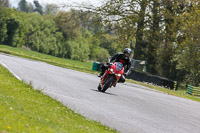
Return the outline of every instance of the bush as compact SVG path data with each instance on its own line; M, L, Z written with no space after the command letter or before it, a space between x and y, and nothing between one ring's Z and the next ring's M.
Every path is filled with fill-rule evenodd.
M71 59L83 61L87 61L89 58L90 51L88 42L83 38L79 38L73 41L71 40L67 42L67 44L68 50L67 48L68 53L68 57Z
M110 56L108 52L109 51L103 48L99 47L95 49L94 49L92 57L92 59L96 60L100 62L106 62L109 56Z

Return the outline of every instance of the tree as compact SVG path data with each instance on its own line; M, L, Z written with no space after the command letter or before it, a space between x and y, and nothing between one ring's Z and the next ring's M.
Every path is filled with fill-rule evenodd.
M6 8L2 8L1 6L0 11L0 42L1 44L4 43L4 42L7 37L7 30L6 21L7 13L5 12L7 12Z
M23 45L25 41L26 27L26 20L24 18L24 13L22 13L16 10L17 9L7 8L0 8L0 42L7 45L19 47Z
M105 49L109 52L110 55L113 55L118 52L121 52L121 48L120 45L119 45L117 40L116 37L114 37L108 34L104 34L100 36L99 37L99 41L100 45L99 46Z
M160 28L161 26L160 34L160 38L162 38L161 42L160 40L160 45L158 49L157 50L157 63L156 67L158 71L159 74L165 77L176 80L178 78L178 72L176 69L177 61L173 60L174 57L176 52L177 46L178 45L179 45L178 39L181 34L180 33L180 26L183 25L184 21L180 21L180 16L185 13L188 9L188 5L189 3L184 0L174 1L168 0L164 0L160 2L161 12L161 19Z
M19 23L14 19L8 19L6 22L7 26L6 29L7 27L7 37L5 41L6 44L12 46L14 41L14 37L18 28L19 28Z
M176 56L173 58L178 62L176 68L184 72L184 81L187 83L189 83L195 86L199 86L200 80L200 70L199 72L200 64L200 39L199 41L200 35L200 30L199 32L200 26L199 22L200 20L200 5L199 1L194 0L189 3L190 7L185 13L181 15L181 18L184 23L181 25L180 32L181 33L180 36L182 36L181 40L179 40L180 44L178 46Z
M69 40L74 40L79 37L81 36L81 32L79 31L81 31L80 20L77 14L78 14L76 10L72 10L69 12L62 12L64 11L59 12L57 16L56 16L54 20L57 25L59 31L62 32L63 35L66 41Z
M141 3L138 3L140 7L140 9L138 13L137 27L136 34L136 41L134 54L134 58L136 59L145 60L146 55L145 51L146 52L145 50L148 44L147 43L143 38L144 38L144 33L145 25L146 21L145 23L146 11L145 13L147 6L148 2L147 0L143 0L141 1L139 2Z
M34 12L34 5L32 3L28 3L29 11L30 12Z
M117 35L120 41L121 45L131 47L134 51L134 59L146 60L148 64L148 72L151 72L153 74L157 74L168 78L175 79L177 78L178 71L176 69L177 61L173 60L176 50L178 44L179 46L179 42L177 42L177 39L180 35L180 26L183 25L184 21L180 21L180 16L190 9L189 4L193 1L186 2L186 0L173 1L169 0L108 0L105 4L95 10L102 16L104 23L109 28L115 30L114 34Z
M3 7L9 7L9 0L0 0L0 8Z
M159 3L159 0L151 0L149 5L148 7L151 12L152 13L148 15L149 31L148 30L145 36L147 36L147 38L146 42L148 43L147 48L147 56L145 56L147 63L148 72L150 72L152 74L158 74L158 71L156 70L156 66L158 62L157 61L157 50L162 42L162 37L160 33L161 33L161 28L159 24L161 23L161 12L160 7L161 3Z
M133 45L130 45L130 42L134 40L135 40L136 27L138 18L138 11L135 10L137 9L132 7L137 6L135 5L139 6L136 0L131 1L127 0L110 0L105 3L105 4L101 6L96 9L98 13L102 16L102 20L105 25L106 23L106 28L114 32L106 32L109 33L117 35L119 43L121 46L121 48L126 47L130 47L133 49L134 49Z
M28 4L26 0L21 0L18 5L18 8L20 11L28 13L29 12L29 8Z
M35 11L41 14L42 16L43 12L43 8L37 0L34 0L35 8L36 6Z
M47 16L42 16L38 14L32 13L27 16L27 20L29 24L28 27L28 33L25 35L27 36L26 41L26 46L32 49L33 50L43 53L52 55L56 56L60 56L62 57L64 56L62 52L63 52L63 49L64 39L61 32L57 32L57 28L55 23L52 19Z
M89 51L89 45L85 39L81 38L77 38L76 40L70 40L67 42L68 46L68 50L70 58L74 60L87 61L89 58L90 49Z
M58 5L54 4L47 4L45 10L46 15L47 14L51 14L56 15L59 11Z

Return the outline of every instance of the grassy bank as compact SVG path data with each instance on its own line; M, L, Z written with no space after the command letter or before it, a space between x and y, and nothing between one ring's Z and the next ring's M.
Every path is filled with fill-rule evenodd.
M90 73L94 73L95 72L91 70L92 66L92 62L82 62L74 60L67 59L63 58L60 58L44 54L37 52L24 49L14 48L16 47L11 47L4 45L0 45L0 52L13 55L30 59L41 61L54 65L76 70Z
M111 132L117 132L106 127L101 125L101 124L94 121L91 121L75 113L71 110L62 105L62 104L43 94L40 91L32 89L31 85L27 85L21 81L18 80L14 77L4 68L0 65L0 133L6 133L10 132L19 133L25 132L34 133L40 132L41 133L53 133L57 132L68 133L76 133L80 132L82 133L97 132L101 133L106 132L106 133Z
M53 56L42 54L37 52L20 49L6 46L4 45L0 45L0 52L1 52L14 55L31 59L42 61L55 65L67 68L76 70L85 72L90 73L96 74L98 72L91 71L92 66L92 62L83 62L71 60L67 59L59 58ZM170 90L168 89L153 85L140 82L139 82L132 80L127 80L127 82L129 82L142 85L147 87L161 91L172 95L189 99L200 102L200 97L192 96L187 94L186 91L187 90L182 90L180 89L177 91Z
M148 87L153 89L158 90L165 93L176 96L192 100L199 102L200 102L200 97L196 96L194 96L187 94L187 90L183 90L180 88L176 91L165 88L151 84L140 82L139 82L132 80L128 79L128 82L141 85Z

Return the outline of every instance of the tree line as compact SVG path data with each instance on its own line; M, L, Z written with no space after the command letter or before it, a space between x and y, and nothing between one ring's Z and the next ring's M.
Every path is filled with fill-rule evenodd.
M85 11L72 9L69 11L61 11L56 5L52 4L48 4L44 9L37 0L32 3L28 3L26 0L22 0L18 3L18 7L16 9L12 8L9 8L9 0L1 0L0 17L0 43L3 44L16 47L21 47L36 51L47 54L59 57L77 60L83 61L92 60L105 61L108 56L120 50L117 46L117 43L114 38L109 34L94 34L98 31L103 30L103 24L99 20L99 15L88 11Z
M43 8L37 0L32 3L27 3L26 0L21 0L18 5L17 9L9 8L9 0L0 0L0 43L17 47L22 47L48 54L60 57L78 60L82 61L91 60L105 61L108 56L120 51L129 46L133 51L133 58L135 59L147 61L147 71L150 73L165 77L178 81L198 86L200 82L200 42L199 38L200 34L200 4L199 0L180 0L176 1L168 0L109 0L100 6L92 8L84 6L85 10L73 9L69 11L63 11L59 10L58 6L50 3Z
M94 10L103 16L103 20L105 24L107 24L110 29L114 30L119 41L124 45L131 47L134 51L134 59L143 60L147 61L147 68L148 72L182 82L189 83L196 86L200 86L200 38L199 40L200 33L200 0L179 0L175 1L171 0L109 0Z

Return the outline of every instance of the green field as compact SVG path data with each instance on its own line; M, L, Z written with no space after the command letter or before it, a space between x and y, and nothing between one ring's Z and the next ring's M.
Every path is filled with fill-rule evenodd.
M35 133L39 132L42 133L87 133L91 132L92 133L97 132L102 133L117 132L114 130L112 130L105 126L104 126L97 122L93 121L81 116L64 106L60 103L46 95L37 90L34 90L31 85L27 85L21 81L18 80L14 77L4 68L0 65L0 133L6 133L10 132L17 133L24 133L22 132Z

